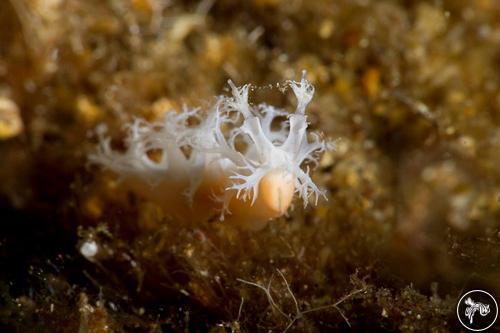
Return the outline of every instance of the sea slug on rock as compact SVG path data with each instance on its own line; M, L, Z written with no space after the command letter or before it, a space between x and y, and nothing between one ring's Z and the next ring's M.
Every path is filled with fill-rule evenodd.
M311 195L316 202L323 193L310 178L308 166L316 164L319 156L328 146L317 133L307 133L308 122L305 111L314 94L314 88L305 78L305 72L300 82L288 81L297 100L296 111L292 113L266 104L252 105L248 100L250 85L238 87L229 81L232 92L232 97L219 96L209 110L183 108L181 112L172 111L166 112L162 121L153 122L137 119L126 125L125 151L116 151L111 148L110 138L102 135L97 151L89 156L92 162L112 171L122 180L122 185L141 196L160 205L168 216L177 220L208 221L215 215L220 219L251 229L259 229L270 219L283 215L288 209L296 192L306 206Z

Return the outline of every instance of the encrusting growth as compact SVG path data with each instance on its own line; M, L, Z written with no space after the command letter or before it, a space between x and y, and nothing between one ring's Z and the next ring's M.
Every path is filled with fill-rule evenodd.
M305 78L305 72L300 82L288 81L297 100L296 112L290 113L266 104L252 105L248 102L249 84L238 88L229 80L232 96L220 96L208 111L184 108L181 112L170 111L166 113L162 121L152 123L137 119L125 126L128 133L125 142L126 149L122 152L114 151L110 145L110 138L102 137L97 151L89 156L90 160L110 170L119 176L123 185L139 195L160 205L168 216L182 220L208 221L216 214L219 218L250 229L259 229L270 219L283 215L288 209L296 192L307 206L309 197L313 196L316 202L322 193L310 178L309 165L315 166L320 153L328 147L317 133L307 133L307 119L305 111L314 94L314 88Z

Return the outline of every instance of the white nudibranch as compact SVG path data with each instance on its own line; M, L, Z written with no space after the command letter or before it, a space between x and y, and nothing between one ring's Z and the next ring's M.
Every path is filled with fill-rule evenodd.
M208 111L184 108L181 112L172 111L166 112L163 120L151 123L144 120L135 120L126 126L127 134L124 151L115 151L111 148L110 139L102 136L97 151L88 157L92 162L112 171L121 179L122 185L143 197L160 205L169 217L184 220L206 221L215 216L251 229L257 229L265 225L266 221L284 215L291 204L295 193L301 197L305 207L311 196L317 204L318 198L324 194L309 177L309 165L316 166L320 153L327 149L327 145L317 133L307 133L308 122L305 111L314 94L314 88L305 78L305 72L300 82L288 81L297 100L296 111L292 113L266 104L252 105L248 100L250 85L237 87L229 80L232 96L220 96Z

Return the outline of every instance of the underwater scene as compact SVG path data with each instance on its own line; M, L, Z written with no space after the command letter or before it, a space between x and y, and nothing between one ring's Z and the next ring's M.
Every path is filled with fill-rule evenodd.
M0 332L143 332L278 333L290 332L445 332L500 331L497 303L500 299L500 1L493 0L5 0L0 1Z

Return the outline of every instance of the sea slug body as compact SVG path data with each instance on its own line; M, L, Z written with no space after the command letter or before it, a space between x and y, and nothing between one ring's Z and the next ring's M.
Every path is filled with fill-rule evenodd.
M296 192L302 198L305 206L312 195L316 201L323 193L310 178L308 165L316 165L320 153L327 149L327 145L317 133L308 133L305 111L314 94L314 88L305 78L305 72L300 82L288 81L297 100L296 110L292 113L266 104L251 105L248 100L250 85L238 87L229 81L233 96L220 96L208 111L184 108L181 112L172 111L166 112L163 120L151 123L138 118L126 126L125 150L118 152L111 149L110 138L102 136L97 151L88 157L92 162L112 171L122 180L122 184L139 195L160 205L169 217L181 220L208 221L216 214L219 218L249 229L259 229L270 219L286 214Z

